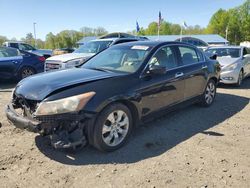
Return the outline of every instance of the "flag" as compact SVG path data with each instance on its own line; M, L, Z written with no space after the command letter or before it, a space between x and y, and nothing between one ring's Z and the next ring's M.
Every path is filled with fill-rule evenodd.
M138 22L136 20L136 31L137 33L141 30L140 29Z
M159 16L158 25L159 29L162 21L161 11L159 11Z
M189 27L188 26L184 20L183 25L183 27L185 28Z

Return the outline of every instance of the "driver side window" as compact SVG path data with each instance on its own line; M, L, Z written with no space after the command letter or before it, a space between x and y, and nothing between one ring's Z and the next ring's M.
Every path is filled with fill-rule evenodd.
M172 48L168 46L169 47L164 47L157 51L154 56L153 56L149 62L149 66L156 65L163 67L165 67L167 69L172 69L177 67L177 62L176 64L174 53Z

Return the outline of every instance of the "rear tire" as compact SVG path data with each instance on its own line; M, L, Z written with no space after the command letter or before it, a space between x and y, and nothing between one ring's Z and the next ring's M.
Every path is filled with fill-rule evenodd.
M19 72L18 79L21 80L27 77L35 74L37 72L31 67L27 66L22 68L21 69Z
M124 105L119 103L115 103L108 106L101 112L97 118L94 129L93 134L93 143L94 147L101 151L109 152L112 151L116 150L125 144L130 136L133 124L132 117L130 110Z
M216 94L216 84L214 80L210 79L207 84L204 92L202 96L201 95L201 99L200 104L205 107L207 107L211 106L214 101Z

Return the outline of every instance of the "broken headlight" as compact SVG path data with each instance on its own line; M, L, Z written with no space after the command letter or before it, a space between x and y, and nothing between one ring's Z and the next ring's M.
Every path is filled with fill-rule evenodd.
M95 94L95 92L90 92L66 98L53 101L41 102L35 112L36 117L37 116L44 115L48 115L61 114L71 112L75 112L81 110L87 103Z

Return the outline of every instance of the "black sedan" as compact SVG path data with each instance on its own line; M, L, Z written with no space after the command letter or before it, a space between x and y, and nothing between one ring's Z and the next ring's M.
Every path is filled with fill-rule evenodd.
M204 106L210 106L214 101L216 93L216 86L218 82L220 71L220 67L217 61L209 59L198 49L194 46L178 42L145 42L132 42L114 46L96 55L86 62L82 67L36 75L21 81L14 90L11 103L7 106L6 111L7 117L16 127L23 128L46 135L50 135L52 145L56 148L77 148L89 143L100 150L105 151L112 151L122 146L128 139L130 134L139 123L152 117L160 112L175 108L182 104L199 103Z

